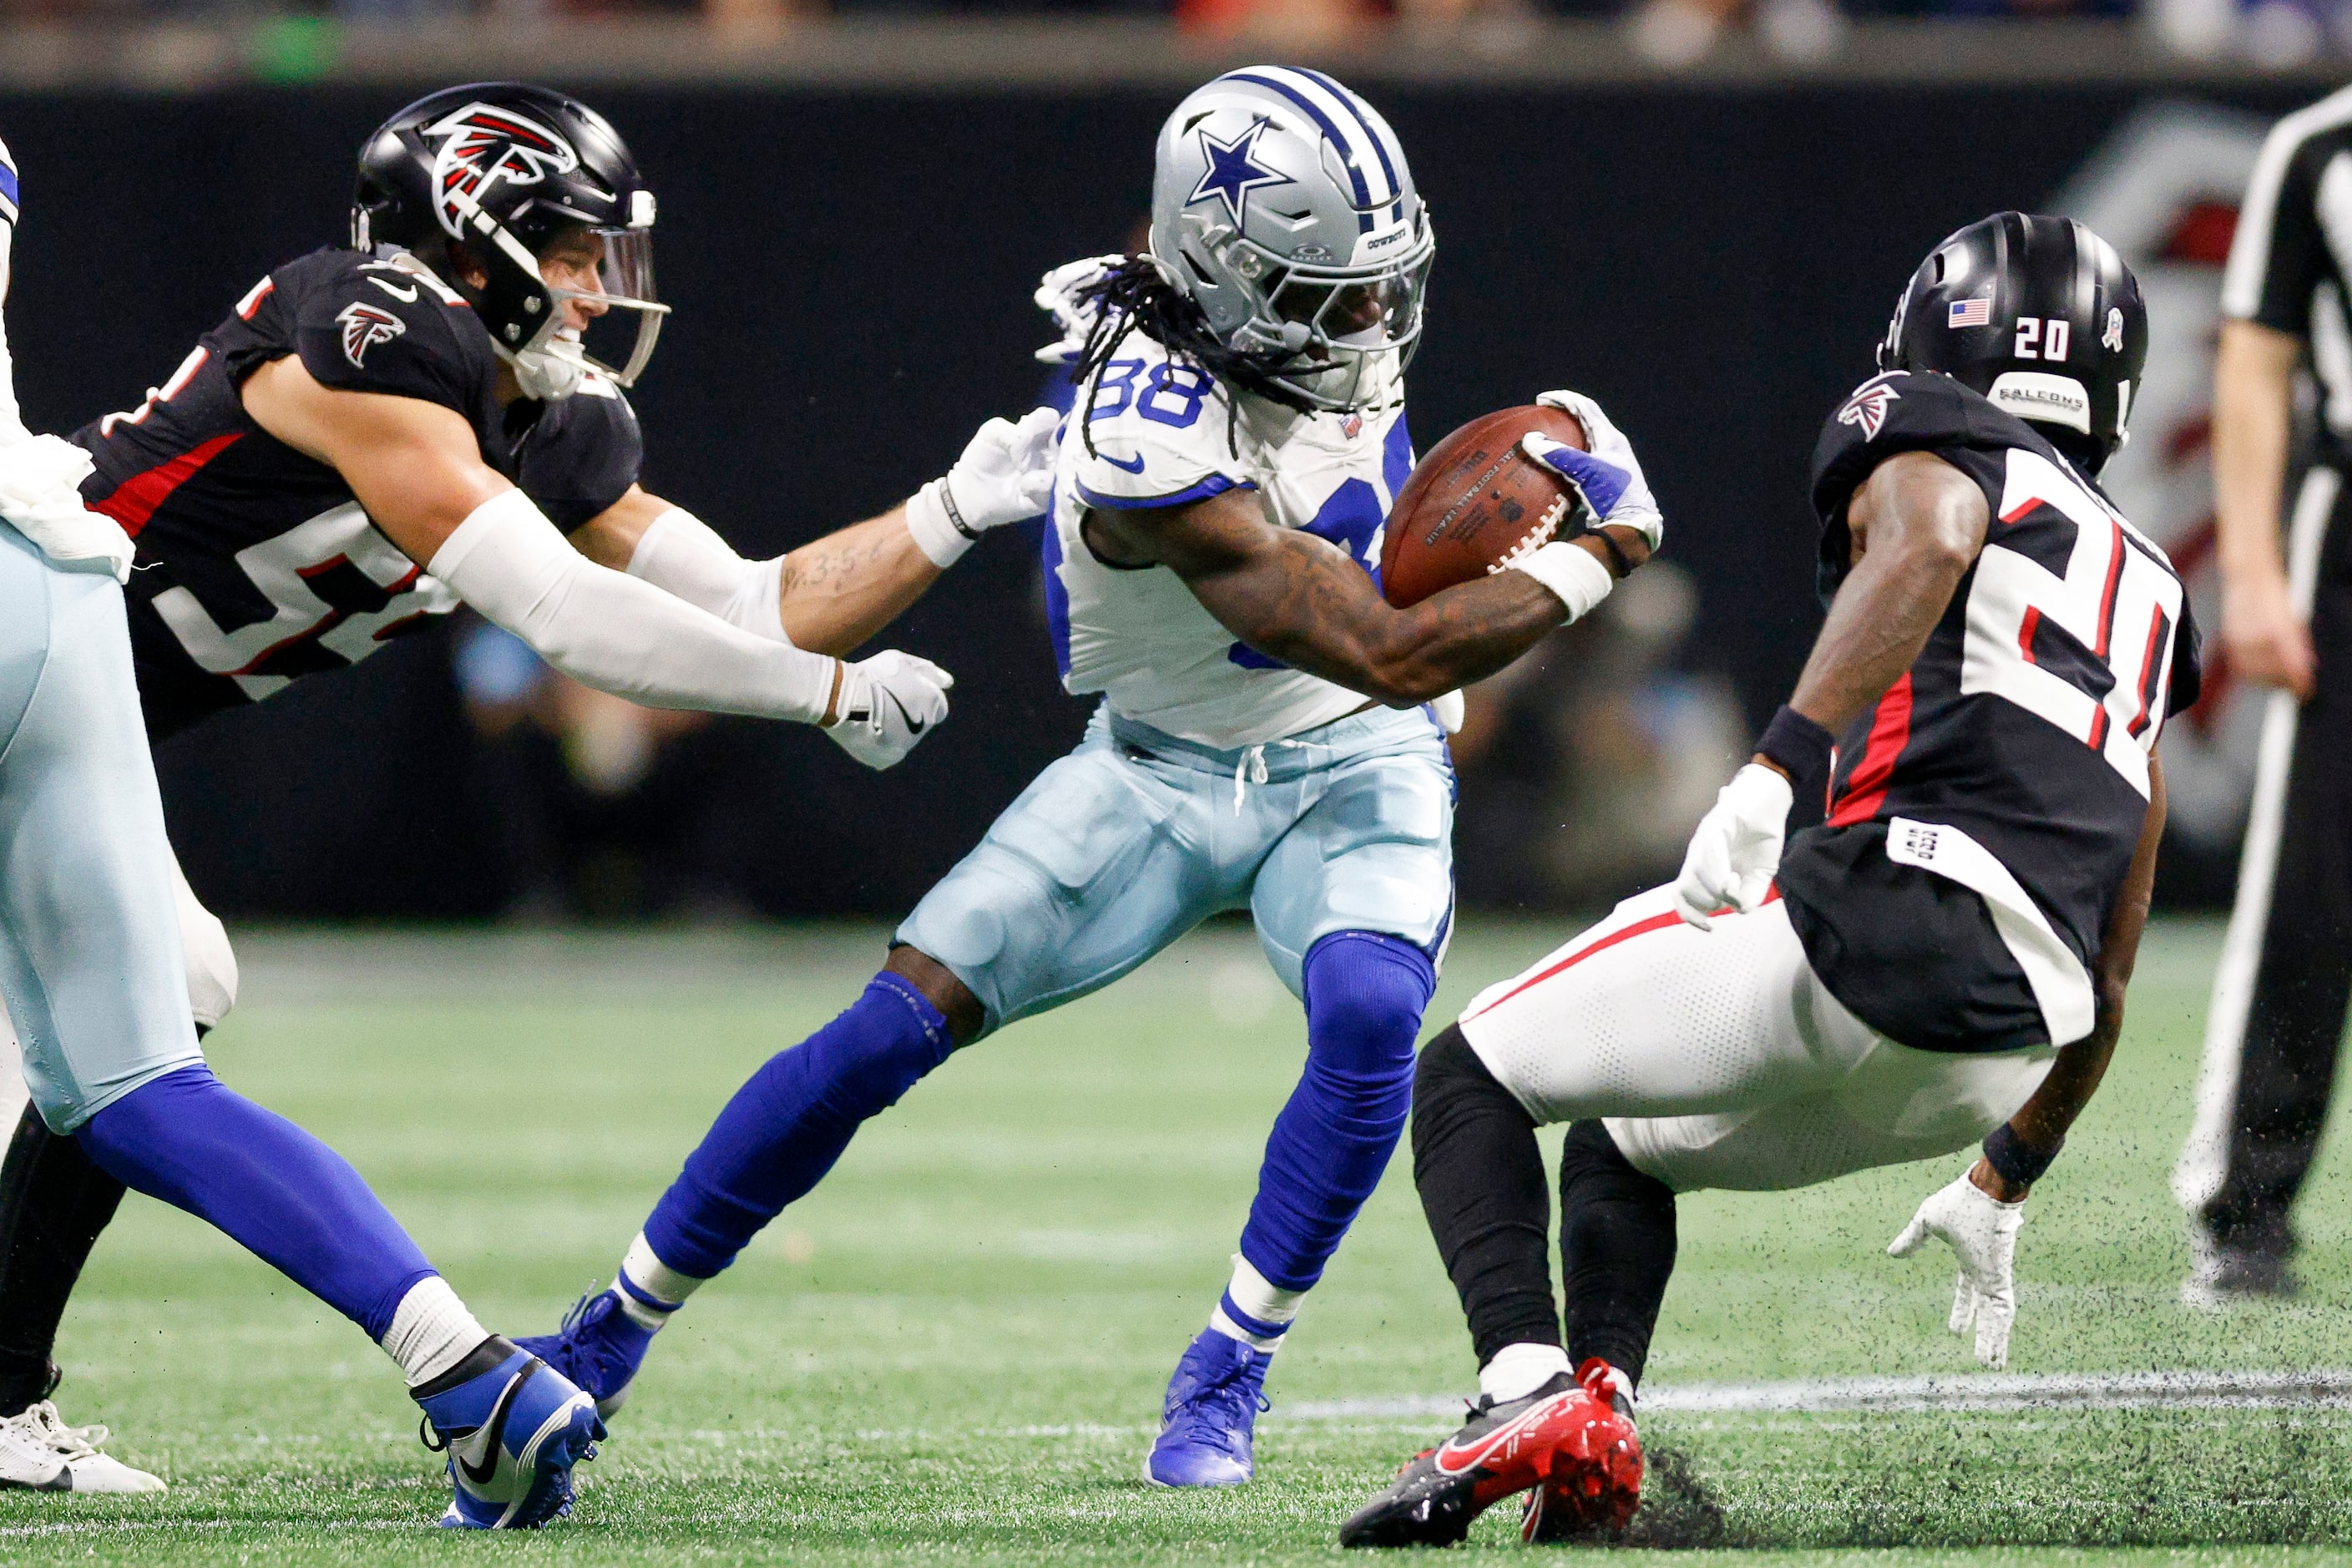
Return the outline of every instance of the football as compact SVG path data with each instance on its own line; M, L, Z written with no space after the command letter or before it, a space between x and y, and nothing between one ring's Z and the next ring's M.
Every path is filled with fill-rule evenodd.
M1573 499L1565 481L1519 450L1520 437L1536 431L1580 449L1590 449L1580 421L1563 410L1528 405L1487 415L1454 431L1421 459L1396 497L1385 527L1381 565L1382 594L1395 607L1406 608L1442 590L1498 570L1515 552L1544 543L1559 530Z

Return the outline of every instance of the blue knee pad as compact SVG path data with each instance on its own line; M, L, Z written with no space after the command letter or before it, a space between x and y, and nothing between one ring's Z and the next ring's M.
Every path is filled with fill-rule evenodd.
M945 1018L911 983L887 970L871 980L856 1003L805 1041L770 1058L734 1095L646 1223L646 1240L664 1265L688 1277L708 1279L725 1269L756 1232L819 1182L841 1156L860 1123L892 1105L918 1080L943 1062L954 1048Z
M1415 1040L1436 980L1432 960L1420 947L1395 936L1345 931L1321 938L1310 950L1302 967L1309 1037L1307 1068L1269 1136L1258 1189L1241 1241L1242 1255L1270 1282L1287 1290L1310 1289L1381 1178L1404 1125L1410 1105Z
M202 1065L169 1072L121 1098L89 1119L75 1135L93 1162L124 1184L193 1214L214 1225L381 1340L400 1301L416 1282L435 1273L421 1251L351 1165L318 1139L289 1121L232 1091Z

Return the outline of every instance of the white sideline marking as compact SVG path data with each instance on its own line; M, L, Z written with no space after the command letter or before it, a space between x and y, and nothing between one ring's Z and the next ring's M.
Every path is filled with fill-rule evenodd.
M1759 1414L1788 1413L1973 1411L1993 1412L2058 1408L2294 1408L2352 1407L2352 1372L2315 1370L2297 1372L2208 1372L2177 1371L2061 1374L1996 1373L1801 1380L1745 1384L1699 1384L1643 1389L1638 1404L1643 1412ZM1460 1396L1426 1396L1305 1402L1278 1406L1276 1413L1296 1419L1315 1420L1460 1415L1465 1405Z

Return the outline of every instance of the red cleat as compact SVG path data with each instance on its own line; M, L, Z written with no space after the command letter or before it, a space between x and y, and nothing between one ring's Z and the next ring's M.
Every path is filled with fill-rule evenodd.
M1528 1492L1522 1510L1522 1540L1538 1543L1623 1532L1638 1507L1643 1470L1643 1454L1628 1401L1610 1382L1611 1367L1599 1358L1589 1358L1578 1371L1578 1381L1591 1400L1588 1418L1555 1448L1546 1480Z
M1475 1517L1504 1498L1533 1489L1542 1497L1556 1484L1566 1498L1616 1497L1622 1481L1623 1517L1629 1518L1638 1496L1641 1460L1631 1421L1612 1408L1605 1382L1599 1388L1561 1374L1524 1398L1497 1405L1482 1397L1461 1430L1438 1447L1413 1458L1391 1484L1345 1522L1339 1536L1342 1546L1379 1547L1451 1544L1464 1539ZM1555 1505L1547 1503L1537 1512L1553 1513ZM1588 1476L1600 1479L1588 1489Z

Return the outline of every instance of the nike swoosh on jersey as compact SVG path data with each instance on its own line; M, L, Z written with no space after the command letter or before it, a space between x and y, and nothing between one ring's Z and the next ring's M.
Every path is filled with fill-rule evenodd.
M1458 1447L1451 1437L1435 1452L1434 1466L1442 1474L1460 1474L1480 1465L1497 1451L1513 1446L1531 1429L1551 1415L1561 1400L1575 1396L1569 1393L1540 1403L1510 1422L1466 1446Z
M1108 455L1097 452L1104 462L1131 474L1141 474L1146 465L1145 458L1139 453L1130 461L1123 461Z
M395 299L407 303L415 302L419 297L417 288L412 285L404 289L394 285L381 277L370 276L367 280L383 289Z
M543 1363L533 1362L508 1383L501 1392L489 1419L477 1434L475 1443L469 1445L487 1456L487 1462L478 1467L462 1449L457 1457L458 1467L464 1477L478 1486L487 1485L495 1476L502 1446L503 1431L509 1416L512 1404L522 1385Z

